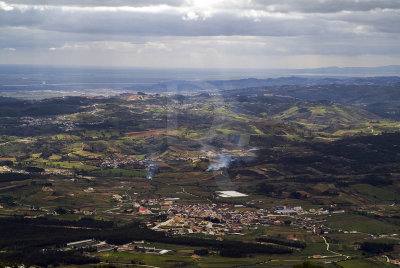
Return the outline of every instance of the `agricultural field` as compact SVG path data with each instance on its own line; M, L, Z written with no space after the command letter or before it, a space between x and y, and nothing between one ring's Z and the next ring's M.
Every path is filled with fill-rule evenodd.
M106 251L90 251L85 255L77 254L83 267L101 267L105 265L147 265L157 267L288 267L308 261L326 267L391 267L385 256L394 261L398 255L400 172L399 122L353 106L323 101L310 101L284 97L248 94L243 99L227 91L220 94L183 95L135 94L107 98L66 97L22 104L11 121L9 113L1 118L0 139L0 217L3 233L12 232L15 225L37 229L39 233L52 232L58 237L61 231L67 234L62 243L49 238L14 249L10 245L28 239L29 235L17 232L15 242L1 243L0 261L13 262L26 250L32 250L33 256L43 249L52 250L70 242L92 238L104 241L114 250ZM390 241L390 251L370 252L362 243L387 237ZM70 254L57 251L38 258L44 260L56 256L65 263L78 264ZM139 250L125 251L122 245L140 239L146 242ZM40 114L27 116L25 111L33 106L40 110ZM151 247L167 250L166 254L148 253ZM27 256L23 262L35 264L34 258ZM220 191L232 193L234 197L221 196ZM48 109L57 103L58 109Z

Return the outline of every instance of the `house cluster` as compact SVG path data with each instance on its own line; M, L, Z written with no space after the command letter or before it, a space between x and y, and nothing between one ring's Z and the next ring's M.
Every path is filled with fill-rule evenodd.
M393 264L393 265L397 265L400 266L400 259L392 259L388 256L386 255L382 255L382 257L386 258L387 262Z
M101 165L102 167L111 168L115 169L116 168L122 167L128 165L132 165L140 167L145 167L148 161L149 160L143 159L139 159L132 157L125 157L127 158L122 158L106 159L102 161Z
M23 127L25 127L30 126L28 127L35 126L42 126L50 124L55 124L54 119L52 118L47 118L43 117L39 118L29 117L21 117L20 120L22 124L20 125Z
M114 250L115 246L108 244L104 241L99 241L95 239L88 239L86 240L76 241L68 243L63 247L59 248L60 251L79 250L90 250L94 249L98 252L109 251ZM46 252L47 249L42 250Z
M237 207L225 204L221 206L214 204L196 204L194 205L173 205L166 211L160 212L160 215L165 215L169 220L162 222L154 222L153 230L164 231L173 234L198 233L203 233L213 235L235 234L240 235L244 229L249 229L261 224L267 225L275 223L271 220L266 210L251 210L239 211Z
M158 205L163 206L168 206L174 204L174 202L180 200L180 198L172 197L163 197L159 198L155 198L147 199L143 199L139 201L140 205L145 206L156 206Z
M163 255L171 251L170 250L162 249L158 249L154 247L147 245L145 241L133 241L129 243L119 246L109 244L104 241L99 241L93 238L91 239L81 240L68 243L63 247L56 249L60 251L79 250L84 250L92 251L94 250L98 252L113 251L137 252L153 254L159 254ZM44 252L50 249L43 249Z
M277 206L271 209L275 214L284 215L300 215L307 214L322 215L326 215L330 213L336 214L337 213L344 213L344 210L339 210L330 212L330 211L324 208L317 208L319 209L310 208L309 210L305 210L300 206L296 206L292 208L287 206Z
M96 209L91 210L87 210L79 209L73 208L75 209L63 209L63 214L79 214L87 216L96 215L97 213ZM45 211L46 213L46 215L60 215L60 212L56 210L48 210L40 209L41 211Z
M149 246L145 246L145 241L133 241L133 242L122 245L117 247L117 251L122 252L138 252L152 254L158 254L162 255L167 253L171 251L170 250L162 249L158 249L154 247Z
M292 207L282 206L277 206L269 210L260 209L258 210L245 210L243 205L232 205L224 204L220 205L214 204L203 204L181 205L172 205L166 210L160 210L159 215L164 217L166 220L162 222L152 222L153 230L168 232L170 234L202 233L212 235L219 235L232 234L241 235L244 230L255 228L260 225L281 225L288 224L309 230L311 232L320 234L329 231L323 224L310 217L298 217L299 215L310 214L322 215L330 212L324 209L313 209L310 211L303 210L301 206Z
M27 116L25 117L21 117L20 119L21 127L43 126L48 125L57 125L62 128L66 131L70 131L74 129L75 125L72 121L65 117L64 116L55 118L49 117L38 117L36 118Z
M7 166L0 166L0 173L4 173L8 172L12 171L10 170L12 169Z
M133 201L133 208L126 209L125 208L124 213L133 214L150 215L160 211L165 211L169 209L170 209L171 204L172 205L177 201L181 199L179 198L170 198L163 197L159 198L143 199L141 200ZM124 200L124 194L121 201L120 199L120 202L128 202L132 201L126 198Z

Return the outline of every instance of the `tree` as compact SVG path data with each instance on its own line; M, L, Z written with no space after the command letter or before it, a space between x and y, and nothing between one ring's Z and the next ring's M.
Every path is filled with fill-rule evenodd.
M293 266L293 268L322 268L324 267L319 265L313 264L312 263L308 261L304 261L302 264L298 264Z
M256 185L256 193L262 194L265 195L269 195L274 192L276 191L276 189L274 185L265 183L266 182L263 182Z
M58 214L63 215L61 214L65 214L68 212L66 210L61 207L59 207L55 209L55 212Z
M44 169L43 168L33 167L28 167L25 169L27 172L34 173L39 173L44 172Z
M196 254L200 256L205 256L209 254L209 253L208 249L197 249L199 250L194 250L194 254Z
M0 161L0 166L5 166L12 167L13 166L13 162L9 160L4 160L6 161Z
M362 251L371 253L380 254L384 252L388 252L393 251L395 245L387 243L370 242L366 241L368 242L363 242L360 247L360 248Z

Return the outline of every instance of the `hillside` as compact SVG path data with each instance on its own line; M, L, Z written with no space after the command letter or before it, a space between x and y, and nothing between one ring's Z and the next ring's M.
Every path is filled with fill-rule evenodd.
M195 262L190 256L197 250L208 249L210 254L200 258L209 266L236 262L233 256L242 263L249 263L250 256L257 255L252 264L266 261L272 254L280 265L289 257L299 262L314 255L326 254L326 246L316 229L333 233L325 238L334 239L352 258L361 255L355 247L371 235L388 235L399 231L397 217L400 188L399 143L399 122L381 117L358 107L326 101L306 100L285 96L275 96L256 89L245 91L229 91L221 94L165 95L141 93L108 98L100 97L69 97L4 104L0 110L0 213L5 219L0 224L5 233L16 231L14 226L29 226L39 233L49 232L60 238L60 229L70 235L60 241L96 238L106 240L112 247L124 249L123 243L145 238L147 248L160 247L172 251L165 256L157 255L157 259L149 259L147 249L137 252L91 252L89 260L86 255L50 253L37 257L43 247L58 248L54 239L44 239L11 249L12 254L0 253L0 261L21 259L32 264L51 263L54 257L72 263L103 261L123 255L127 262L135 260L156 266L169 259L174 267L184 259L191 264ZM364 233L352 239L350 248L346 232L355 231ZM280 215L276 207L297 208L288 210L288 215ZM36 236L18 232L15 241ZM342 255L333 255L336 261L348 260ZM38 220L22 219L11 215L24 215ZM133 220L140 222L132 228L125 226ZM296 234L299 243L286 239ZM246 249L235 247L239 243L246 243ZM28 256L22 254L26 249L33 253ZM215 240L215 235L222 238L222 242ZM3 243L2 249L10 249ZM356 219L349 224L348 218Z

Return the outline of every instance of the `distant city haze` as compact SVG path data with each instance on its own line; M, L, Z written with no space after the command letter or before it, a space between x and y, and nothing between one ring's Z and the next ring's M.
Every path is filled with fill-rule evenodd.
M272 86L293 85L302 86L340 84L347 85L382 85L399 83L400 65L373 67L349 67L341 68L335 67L308 69L238 69L216 68L155 68L121 67L79 67L32 65L0 65L0 97L9 97L25 99L40 99L64 96L113 96L128 93L137 92L192 95L201 92L215 93L222 90L244 88Z

